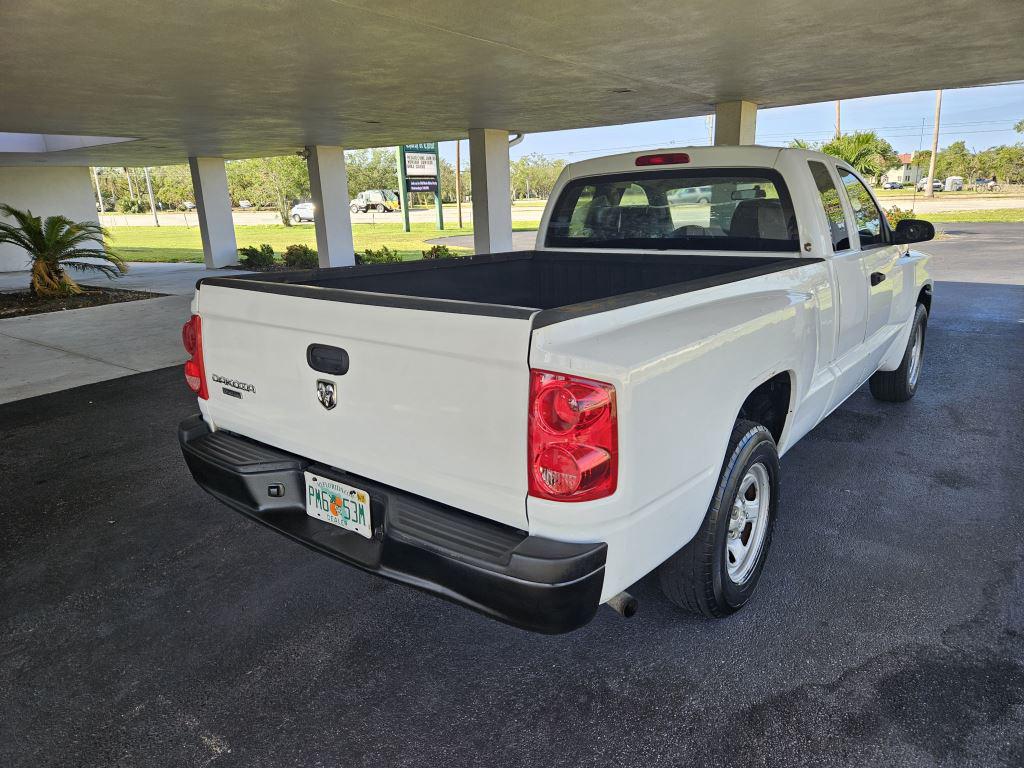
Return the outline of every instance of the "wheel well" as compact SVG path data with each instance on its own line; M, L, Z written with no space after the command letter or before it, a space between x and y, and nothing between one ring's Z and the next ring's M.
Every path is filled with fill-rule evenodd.
M740 408L739 417L762 424L770 431L777 444L781 439L790 408L792 385L790 372L783 372L767 380L750 393Z
M926 311L930 314L931 310L932 294L932 285L926 285L922 287L916 303L924 305Z

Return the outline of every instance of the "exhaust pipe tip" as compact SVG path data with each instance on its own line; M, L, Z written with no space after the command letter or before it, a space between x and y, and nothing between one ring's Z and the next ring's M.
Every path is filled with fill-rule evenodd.
M606 604L621 616L628 619L634 616L638 609L638 600L627 592L623 591L609 599Z

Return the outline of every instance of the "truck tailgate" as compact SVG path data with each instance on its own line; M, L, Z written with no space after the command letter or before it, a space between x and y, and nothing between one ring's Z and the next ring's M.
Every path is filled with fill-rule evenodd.
M210 398L200 404L210 424L334 467L510 525L526 529L525 499L527 494L526 441L529 377L528 358L531 323L527 312L514 317L426 310L333 300L204 284L195 301L202 320L203 354ZM346 350L350 368L342 376L318 372L307 361L307 348L314 343ZM318 379L335 383L337 405L327 410L318 398Z

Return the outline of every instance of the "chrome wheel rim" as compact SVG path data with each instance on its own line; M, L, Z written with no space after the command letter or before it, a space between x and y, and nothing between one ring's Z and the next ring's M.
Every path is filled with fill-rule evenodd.
M728 575L734 584L741 585L751 577L758 561L766 538L771 491L768 471L764 464L756 463L748 469L741 482L730 511L729 525L726 537L726 559Z
M909 383L911 388L916 387L921 368L923 355L923 335L921 331L921 326L919 323L915 328L910 351L909 371L908 373Z

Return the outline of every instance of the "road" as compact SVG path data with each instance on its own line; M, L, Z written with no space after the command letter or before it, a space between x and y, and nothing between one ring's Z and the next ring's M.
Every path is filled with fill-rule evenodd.
M234 514L197 489L181 461L173 431L179 420L197 410L175 367L0 406L0 563L0 702L0 764L7 766L654 766L1019 766L1024 764L1024 488L1021 402L1024 398L1024 225L949 225L956 233L928 245L938 278L921 389L913 402L898 405L875 402L864 387L783 458L783 505L760 593L744 612L715 623L682 614L665 600L650 577L633 587L641 612L629 621L605 609L580 632L554 637L531 635L318 556Z
M233 210L232 215L235 226L281 223L279 214L275 211L253 211ZM149 214L128 214L114 213L100 215L101 223L105 226L154 226L153 217ZM351 218L354 223L387 223L402 224L401 212L385 213L368 212L352 214ZM198 216L196 212L174 212L159 213L160 222L166 226L198 226ZM512 221L539 221L543 208L535 205L517 206L512 209ZM410 222L434 224L436 221L436 211L432 209L413 209L410 213ZM445 227L454 228L457 223L455 207L446 205L444 209ZM469 203L463 205L463 223L467 224L472 221L472 209ZM1024 208L1024 199L1020 203Z

